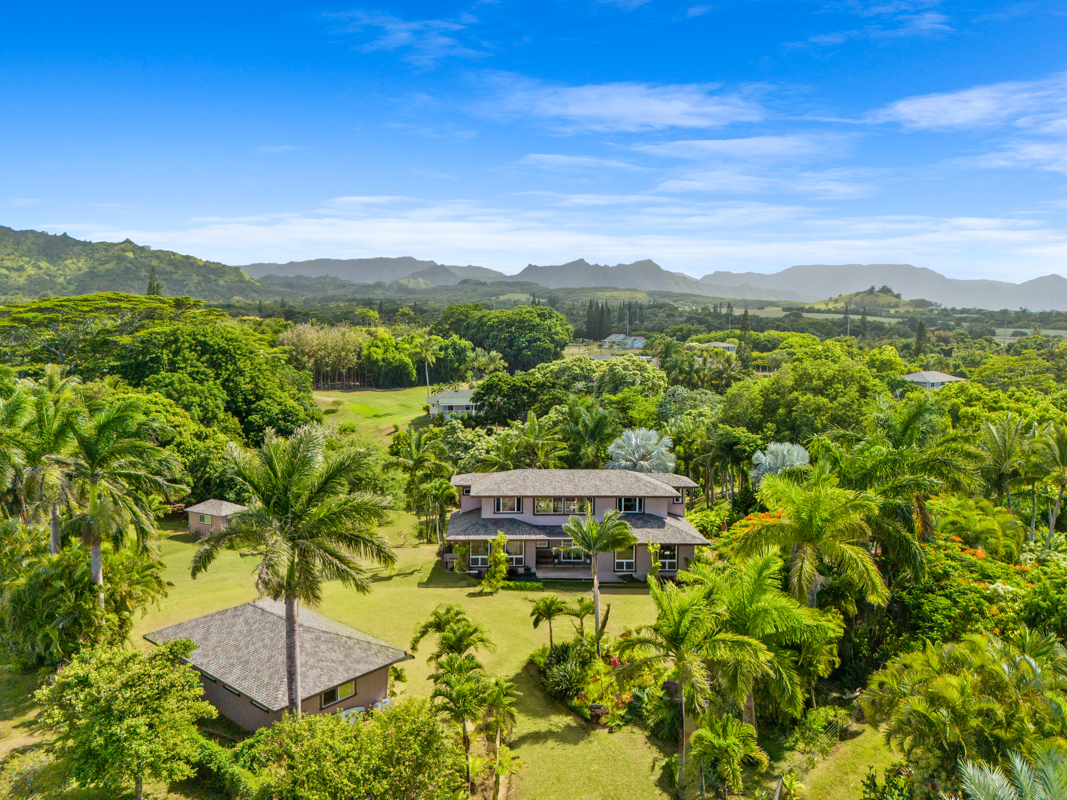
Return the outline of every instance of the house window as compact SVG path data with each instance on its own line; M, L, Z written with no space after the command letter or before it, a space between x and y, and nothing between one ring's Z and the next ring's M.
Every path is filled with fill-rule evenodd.
M353 680L322 693L321 699L322 701L322 708L335 704L351 697L355 694L355 681Z
M466 486L462 487L462 492L463 496L470 496L471 492L471 487L469 486Z
M679 489L677 496L673 500L673 504L682 504L684 500L684 491Z
M564 499L560 497L535 497L534 514L562 514L564 509Z
M470 547L470 554L468 558L468 563L470 567L488 567L489 543L484 541L472 541Z
M507 541L505 545L508 556L508 566L523 566L524 562L524 543L521 541Z
M677 571L677 545L662 545L660 549L658 557L663 571Z
M522 513L522 497L498 497L495 502L495 507L496 513Z
M199 524L212 524L212 516L207 514L198 514Z
M617 499L617 510L623 513L643 513L644 509L644 497L621 497Z
M593 498L582 497L576 498L565 498L564 503L564 513L569 515L578 514L585 514L593 512L594 504Z
M572 563L584 561L584 554L575 548L574 549L572 540L565 540L561 545L559 556L559 560L562 562Z
M633 573L635 570L635 546L615 551L614 566L615 573Z

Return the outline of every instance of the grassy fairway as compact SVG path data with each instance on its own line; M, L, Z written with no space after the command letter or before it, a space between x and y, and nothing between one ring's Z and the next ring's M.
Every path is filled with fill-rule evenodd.
M419 427L427 423L429 419L422 409L426 402L426 386L403 389L386 390L370 389L351 391L337 391L315 392L314 397L320 409L327 410L337 407L337 411L326 416L327 423L332 426L344 423L355 423L358 433L381 444L387 444L392 434L394 423L404 429L410 424Z

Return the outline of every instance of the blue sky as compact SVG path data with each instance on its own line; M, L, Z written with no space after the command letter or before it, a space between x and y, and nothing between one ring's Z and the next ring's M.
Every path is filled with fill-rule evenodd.
M12 4L0 43L0 224L102 240L125 239L235 264L264 260L402 255L516 271L527 265L579 259L611 264L645 258L697 276L719 269L773 271L800 263L914 263L956 277L1022 280L1067 269L1067 7L1061 2L920 0L775 2L768 0L550 0L501 2L270 4Z

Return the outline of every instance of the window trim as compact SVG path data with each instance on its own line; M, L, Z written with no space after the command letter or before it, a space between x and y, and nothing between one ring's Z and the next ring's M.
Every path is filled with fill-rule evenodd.
M634 513L644 513L644 497L635 497L630 496L626 497L616 497L616 507L619 512L623 514ZM635 501L635 510L626 511L624 507L625 501L631 500Z
M564 514L571 515L591 514L595 515L595 497L564 497ZM567 501L574 501L574 510L570 511L567 510ZM584 510L579 509L579 505L583 502L588 503L588 508Z
M198 513L198 520L199 524L206 524L210 525L213 521L212 515L208 514Z
M534 497L533 506L533 512L535 516L558 516L563 514L566 502L565 497L547 496ZM539 501L551 501L551 511L538 511L538 505ZM558 500L559 511L554 510Z
M471 486L463 486L462 489L462 495L465 496L470 496L471 494Z
M356 679L352 679L337 686L331 688L321 693L320 698L321 708L324 709L342 702L356 695L357 691L356 686ZM344 695L341 694L342 689L350 685L351 687L351 692ZM335 699L328 701L326 699L327 695L332 693L336 695Z
M684 490L679 488L677 495L673 500L673 504L682 504L684 501Z
M614 551L613 556L613 571L618 574L627 574L636 572L636 545L631 545L628 549L630 553L630 558L619 559L620 551Z
M251 705L267 713L271 713L271 709L259 702L253 699L250 699Z
M480 567L488 567L489 563L490 543L486 540L472 540L470 544L470 548L467 561L469 568ZM473 548L475 544L484 544L486 548L484 556L483 554L474 555Z
M225 690L229 691L229 692L238 696L241 696L241 692L235 688L224 682L221 682L221 684Z
M499 514L521 514L523 507L523 498L519 496L510 496L508 497L497 497L494 501L494 513ZM510 499L515 501L513 510L502 510L501 500Z
M678 545L661 545L659 554L657 558L660 562L662 571L676 572L678 569ZM663 558L663 550L666 548L672 548L674 552L673 559L667 559Z
M505 551L507 555L507 563L509 567L519 567L524 566L525 546L524 542L520 540L513 541L509 539L505 544ZM518 546L519 550L518 554L513 554L508 551L510 546Z
M586 557L584 553L575 553L574 550L573 540L566 540L570 544L564 545L562 541L558 553L558 558L561 563L584 563Z

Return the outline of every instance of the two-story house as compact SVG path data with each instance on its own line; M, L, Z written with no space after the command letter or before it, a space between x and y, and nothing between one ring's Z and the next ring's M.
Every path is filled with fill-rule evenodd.
M634 548L598 555L598 575L601 581L643 580L652 565L648 545L658 543L661 574L672 576L694 556L696 547L710 544L685 517L686 495L698 486L687 477L668 473L642 473L619 470L525 469L491 473L456 474L451 481L460 491L460 508L450 516L447 543L469 545L468 567L472 572L482 572L488 567L491 545L500 530L507 536L508 564L517 574L534 574L543 579L591 579L590 559L570 549L571 540L561 529L570 517L591 514L600 521L608 511L618 510L638 540ZM455 554L445 554L445 568L454 568Z

